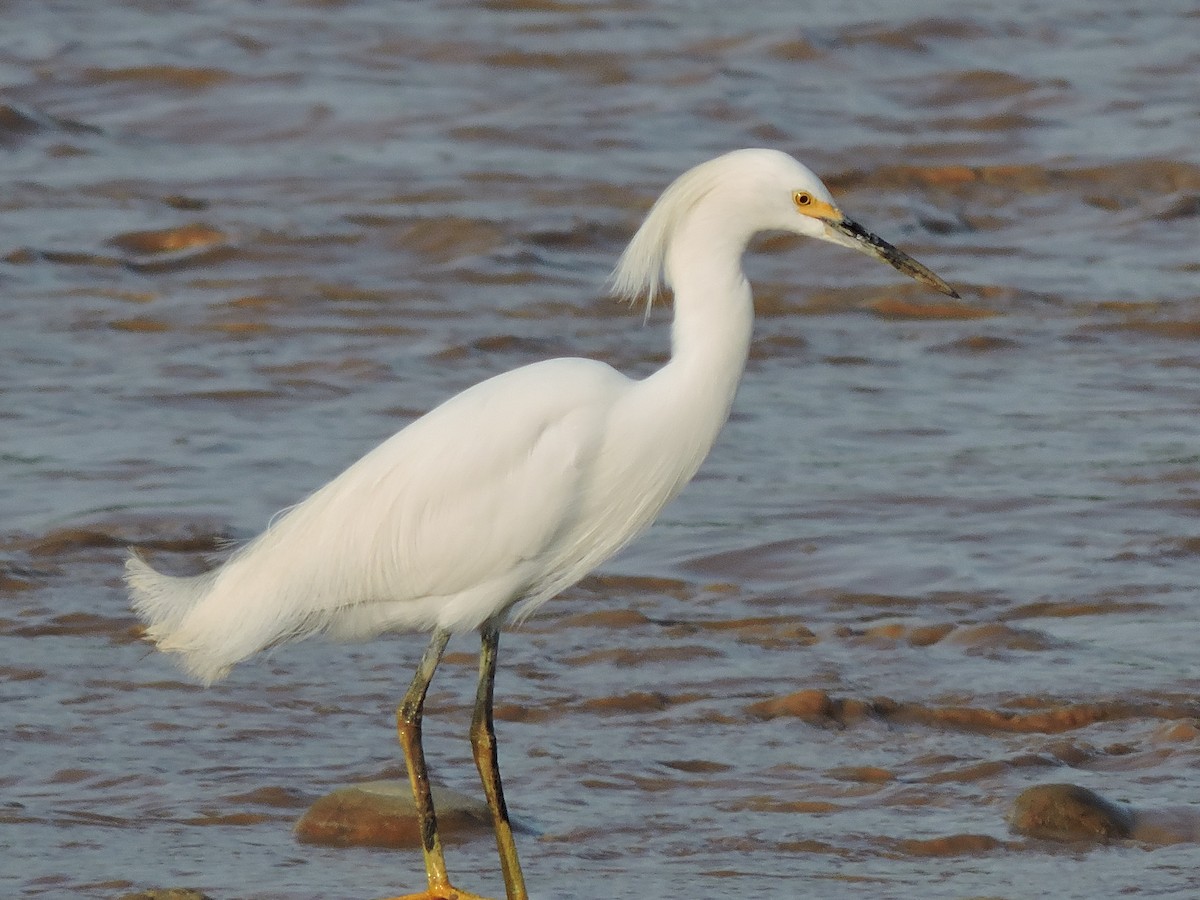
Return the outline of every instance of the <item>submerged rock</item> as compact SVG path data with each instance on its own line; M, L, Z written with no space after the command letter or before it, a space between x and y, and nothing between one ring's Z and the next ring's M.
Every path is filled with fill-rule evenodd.
M1037 838L1064 841L1125 839L1133 836L1135 815L1129 807L1105 799L1091 790L1073 784L1051 784L1032 787L1022 792L1016 799L1010 821L1012 829L1017 833Z
M1134 810L1134 827L1132 836L1134 840L1161 846L1183 843L1200 843L1200 813L1195 808L1187 806L1140 810Z
M118 900L214 900L210 896L198 890L187 888L167 888L165 889L150 889L140 892L122 895Z
M421 846L411 789L406 780L378 780L341 788L319 799L310 806L296 825L295 834L300 842L332 846L367 846L396 848ZM441 837L446 840L464 839L481 834L492 835L490 811L485 803L446 788L433 786L432 791Z

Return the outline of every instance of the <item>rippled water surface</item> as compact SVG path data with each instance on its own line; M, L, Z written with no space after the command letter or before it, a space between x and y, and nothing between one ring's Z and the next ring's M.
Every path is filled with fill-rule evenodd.
M400 774L392 713L425 641L414 635L343 647L318 641L276 650L202 691L141 643L119 580L125 545L136 544L173 571L196 570L223 540L242 539L420 412L482 377L551 355L589 355L640 375L665 358L669 309L643 320L603 295L605 275L658 191L687 166L737 146L768 145L796 154L826 179L845 209L958 285L968 303L951 304L856 254L781 240L760 241L749 267L759 304L755 348L732 419L698 478L639 543L504 638L496 696L504 768L534 898L1197 896L1200 851L1191 833L1068 848L1011 835L1005 819L1018 792L1041 782L1074 782L1147 811L1200 801L1200 657L1196 646L1200 548L1200 269L1196 255L1200 201L1200 19L1192 2L876 3L513 2L103 3L12 0L0 32L0 896L107 897L150 886L189 884L226 898L370 898L422 886L418 853L299 846L290 827L311 800L342 783ZM425 734L437 780L475 791L466 739L475 641L460 638L433 688ZM453 845L449 865L466 888L502 893L490 838Z

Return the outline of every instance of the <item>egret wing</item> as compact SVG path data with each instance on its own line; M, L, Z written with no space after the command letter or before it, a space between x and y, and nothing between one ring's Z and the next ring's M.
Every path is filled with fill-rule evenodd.
M554 570L558 541L570 531L588 493L603 488L595 483L595 463L605 440L605 419L629 381L610 367L592 360L551 360L498 376L458 395L387 440L273 524L271 528L228 562L218 580L244 595L291 616L290 637L326 630L343 637L366 637L387 629L477 625L523 597L535 585L558 575ZM278 622L264 624L264 630L284 630Z

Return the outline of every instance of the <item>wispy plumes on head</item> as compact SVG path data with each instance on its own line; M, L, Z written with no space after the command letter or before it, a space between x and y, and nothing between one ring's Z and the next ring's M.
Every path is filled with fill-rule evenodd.
M644 297L646 316L665 287L670 287L664 268L669 243L680 222L720 181L726 158L722 157L693 168L676 179L663 193L652 207L644 222L626 248L609 278L611 295L632 305Z

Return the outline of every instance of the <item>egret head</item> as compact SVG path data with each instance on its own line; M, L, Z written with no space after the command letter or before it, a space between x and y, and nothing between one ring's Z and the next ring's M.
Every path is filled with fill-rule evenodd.
M800 219L800 233L856 250L886 263L904 274L953 298L959 298L958 293L927 267L843 214L834 203L819 196L810 189L797 188L792 191L791 200Z
M753 167L758 173L753 189L769 206L769 211L764 209L764 220L773 223L775 228L845 246L883 261L904 274L945 294L957 298L958 294L942 279L925 266L843 214L827 188L813 172L786 154L770 150L736 151L726 157Z
M710 230L722 229L730 239L741 246L756 232L785 231L846 246L885 262L905 274L955 299L959 295L931 270L843 214L827 188L812 171L785 153L767 149L745 149L726 154L685 172L663 193L622 257L612 277L614 293L632 300L644 293L651 304L664 278L663 268L670 245L685 222L704 209Z

